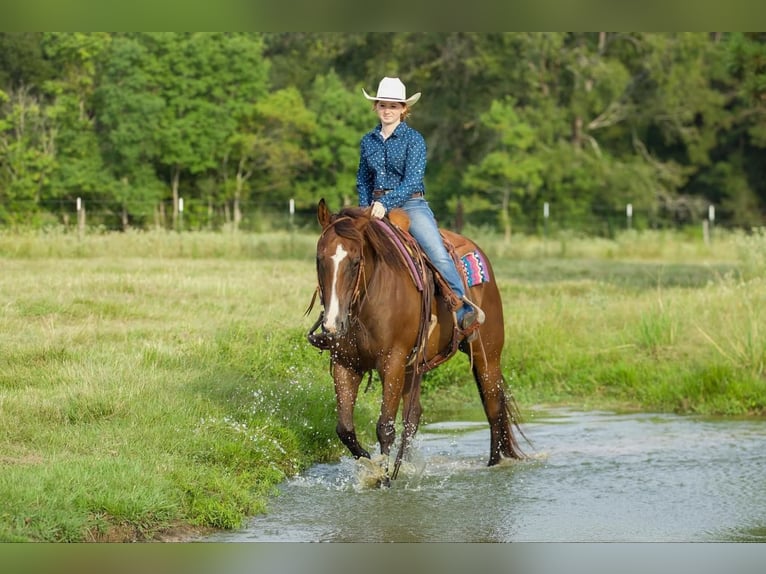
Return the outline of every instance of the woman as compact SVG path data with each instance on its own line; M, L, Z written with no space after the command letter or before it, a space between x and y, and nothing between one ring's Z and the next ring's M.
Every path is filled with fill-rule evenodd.
M363 89L364 97L374 102L373 107L379 120L378 125L362 137L360 144L360 158L357 176L357 188L360 207L371 206L372 217L383 218L389 210L399 207L405 210L410 220L409 232L414 237L456 295L465 304L456 311L459 328L464 331L478 319L477 314L467 299L461 278L453 260L444 246L434 215L425 198L424 178L426 165L426 145L423 136L404 121L410 113L410 107L421 98L419 92L407 98L405 86L399 78L385 77L380 81L376 96L371 96Z

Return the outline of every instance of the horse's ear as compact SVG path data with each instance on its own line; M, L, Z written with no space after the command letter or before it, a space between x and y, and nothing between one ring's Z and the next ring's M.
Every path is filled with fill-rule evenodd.
M321 198L318 205L317 215L318 221L323 229L329 224L331 215L328 208L324 198Z

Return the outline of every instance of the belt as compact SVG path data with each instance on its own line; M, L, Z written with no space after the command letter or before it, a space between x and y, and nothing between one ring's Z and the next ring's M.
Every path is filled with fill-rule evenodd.
M377 189L378 190L373 190L372 194L374 199L379 199L391 190L387 190ZM411 194L410 198L420 198L424 197L424 192L415 192Z

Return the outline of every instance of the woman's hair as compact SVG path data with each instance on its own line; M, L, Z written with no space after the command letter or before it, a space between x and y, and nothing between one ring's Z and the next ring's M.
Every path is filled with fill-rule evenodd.
M400 121L404 121L410 116L411 110L410 106L404 102L400 102L403 107L400 117ZM372 104L373 111L376 111L377 105L380 100L375 100Z

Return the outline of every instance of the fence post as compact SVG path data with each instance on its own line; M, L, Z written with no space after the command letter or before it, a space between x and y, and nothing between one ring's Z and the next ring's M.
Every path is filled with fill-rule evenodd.
M85 209L81 198L77 197L76 201L77 219L78 236L78 240L82 240L84 234L86 219Z
M183 227L183 222L184 202L183 197L179 197L178 200L178 211L179 215L178 226L178 230L179 234L182 231Z
M627 225L628 230L632 229L632 223L633 207L631 203L628 203L626 207Z
M290 198L289 203L289 214L288 223L290 238L290 255L293 256L295 249L295 232L294 223L295 203L294 198Z
M709 231L709 241L712 242L713 236L713 232L715 216L715 208L713 204L710 204L708 209Z

